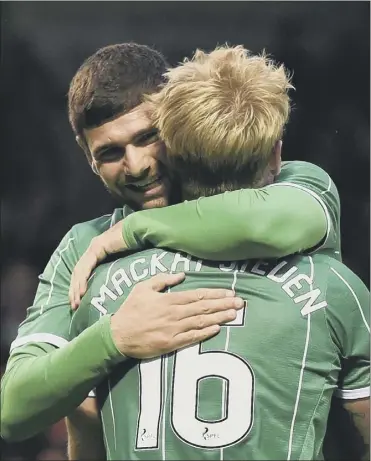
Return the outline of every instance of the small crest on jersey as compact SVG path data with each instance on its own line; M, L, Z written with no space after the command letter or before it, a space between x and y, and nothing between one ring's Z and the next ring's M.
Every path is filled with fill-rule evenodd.
M219 434L211 432L210 432L208 427L205 427L205 429L202 435L203 439L205 440L216 439L220 439Z
M147 431L147 429L143 428L143 430L140 436L142 441L151 440L155 440L155 435L152 433Z

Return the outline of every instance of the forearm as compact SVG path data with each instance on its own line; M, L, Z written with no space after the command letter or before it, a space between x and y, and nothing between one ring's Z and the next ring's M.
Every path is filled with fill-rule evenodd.
M95 398L88 398L76 409L66 419L66 424L68 439L68 460L94 460L101 461L105 459L105 449L103 439L103 431L101 422L99 416Z
M1 382L1 437L10 440L20 440L31 437L70 413L85 399L91 389L95 387L100 380L109 373L113 366L124 359L113 343L110 331L109 317L103 317L100 321L89 328L63 348L49 351L41 344L36 344L25 346L14 351L8 364L7 370Z
M313 247L321 241L326 232L326 217L320 203L305 191L285 186L277 186L263 189L248 189L221 194L160 209L147 210L135 213L127 217L123 223L123 237L129 249L138 249L147 246L166 247L189 253L197 257L213 260L238 260L250 258L280 257Z
M343 401L344 408L347 412L349 420L350 429L349 433L353 438L352 442L359 452L359 459L363 461L370 461L370 401L368 397L367 399L360 399L356 401Z

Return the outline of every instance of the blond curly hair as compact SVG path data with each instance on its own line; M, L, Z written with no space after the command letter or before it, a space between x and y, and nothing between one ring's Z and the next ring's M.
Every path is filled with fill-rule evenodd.
M270 159L276 142L281 139L290 113L290 100L288 92L293 86L284 65L276 65L265 53L254 55L242 46L222 46L209 53L198 49L190 60L186 59L178 66L165 73L166 83L160 91L147 97L154 121L167 147L167 154L170 165L179 170L182 180L193 184L192 187L203 186L211 188L213 193L229 188L252 187L266 168Z

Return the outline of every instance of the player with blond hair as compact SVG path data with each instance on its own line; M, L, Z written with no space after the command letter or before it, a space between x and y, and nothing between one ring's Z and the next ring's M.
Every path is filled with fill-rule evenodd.
M135 283L157 272L187 272L181 288L192 289L203 284L233 290L248 303L233 320L223 325L218 336L155 359L121 363L97 388L97 400L100 407L108 459L236 459L262 460L293 459L323 459L323 444L332 396L336 395L354 421L366 460L369 442L369 292L359 278L340 262L323 253L311 255L300 254L282 259L234 261L223 263L202 260L168 250L150 249L98 266L72 322L71 335L78 335L106 314L113 319L123 299L130 298ZM243 188L251 188L264 198L264 186L273 182L281 167L281 139L290 108L288 93L291 84L283 66L277 66L264 55L254 56L241 47L222 47L208 54L198 50L194 57L166 74L167 82L159 93L148 97L154 121L167 147L166 165L180 175L183 198L188 200ZM110 251L124 248L120 225L102 235L100 251L97 244L86 253L78 264L74 280L79 291L86 280L82 266Z
M257 187L271 181L280 170L281 138L290 113L290 100L288 92L293 86L283 65L278 66L265 55L257 56L252 55L241 46L231 48L219 48L208 54L198 49L192 60L168 72L166 87L159 93L149 96L148 100L152 102L154 123L158 127L167 147L167 159L174 162L174 168L188 184L189 191L186 195L198 196L192 185L202 184L202 195L209 195L239 188ZM271 162L270 180L263 179L268 162ZM210 191L204 188L210 183ZM272 152L276 153L272 162Z

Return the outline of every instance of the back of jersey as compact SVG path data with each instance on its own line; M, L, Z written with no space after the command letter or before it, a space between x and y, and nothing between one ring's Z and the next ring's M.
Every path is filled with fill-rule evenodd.
M108 459L234 460L323 459L321 450L332 395L337 383L340 366L340 359L332 343L325 315L328 265L322 261L327 257L291 257L281 261L235 262L228 264L216 264L197 261L183 255L157 250L149 250L115 262L115 270L102 265L89 289L90 303L88 307L90 322L99 317L99 312L95 309L98 290L102 291L102 284L114 292L118 269L124 271L129 280L140 258L141 269L147 276L154 275L153 254L157 260L162 252L161 265L169 271L187 270L186 281L171 291L207 287L233 288L248 303L234 321L224 326L218 335L205 342L156 359L139 361L131 360L117 367L110 377L97 390L105 433ZM122 296L115 299L106 299L102 305L107 312L115 312L124 300ZM131 289L127 282L125 297Z

